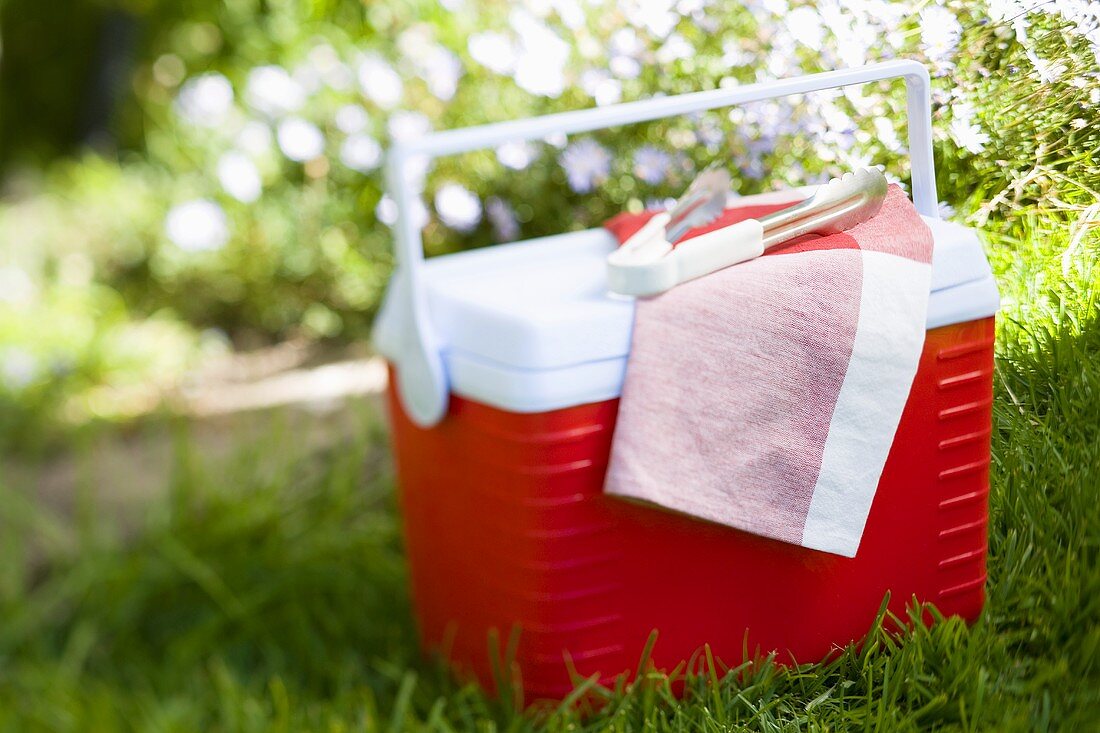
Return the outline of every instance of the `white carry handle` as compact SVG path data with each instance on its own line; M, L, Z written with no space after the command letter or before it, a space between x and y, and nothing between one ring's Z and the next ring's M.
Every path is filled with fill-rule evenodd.
M391 288L405 302L392 304L403 309L407 332L403 334L402 354L396 365L399 393L409 418L422 427L431 427L444 417L448 400L448 388L442 358L428 312L422 272L424 256L420 230L412 215L412 202L422 194L421 179L414 175L412 165L417 158L432 158L492 147L509 141L541 139L553 134L574 134L739 105L755 101L901 77L905 77L913 199L919 213L938 219L932 150L930 91L928 71L918 61L894 60L868 66L669 97L663 97L441 132L392 146L386 158L386 186L398 209L395 227L397 268Z

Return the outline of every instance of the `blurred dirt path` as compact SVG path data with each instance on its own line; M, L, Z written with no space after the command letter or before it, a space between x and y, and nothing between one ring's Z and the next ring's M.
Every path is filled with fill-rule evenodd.
M381 419L381 394L387 382L384 363L374 357L316 365L279 369L243 370L222 378L199 381L172 400L175 416L143 418L136 425L98 431L97 435L42 459L24 460L10 456L4 459L2 482L8 488L65 518L72 517L80 504L117 517L122 527L133 526L153 500L165 495L171 486L181 434L207 471L227 468L239 453L271 433L274 424L302 439L295 447L305 455L332 449L352 437L362 434L364 419Z

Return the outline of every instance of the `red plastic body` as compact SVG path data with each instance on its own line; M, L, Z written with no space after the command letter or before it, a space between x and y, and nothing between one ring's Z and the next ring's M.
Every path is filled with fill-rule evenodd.
M902 615L913 598L935 604L943 613L975 620L984 602L994 322L987 319L929 330L917 374L877 491L857 556L849 560L603 495L602 486L617 409L617 399L538 414L514 414L453 396L447 417L433 429L419 429L406 418L391 388L389 400L415 606L423 644L444 654L457 669L491 681L488 636L492 628L505 640L514 626L520 629L517 660L527 698L560 697L572 688L564 653L580 674L612 678L634 668L652 629L660 633L651 657L658 668L671 669L707 644L725 664L740 664L745 653L777 651L779 661L817 662L837 647L864 636L889 590L891 610Z

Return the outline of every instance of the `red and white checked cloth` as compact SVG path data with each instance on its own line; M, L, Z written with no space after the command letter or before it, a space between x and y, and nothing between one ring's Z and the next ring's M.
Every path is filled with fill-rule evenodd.
M924 340L931 271L932 234L901 189L891 186L881 211L870 220L842 234L804 237L758 258L678 286L659 296L639 300L605 489L607 493L645 501L764 536L843 556L855 556L876 489L916 372ZM782 208L803 197L793 192L740 199L716 222L692 235ZM620 215L605 225L622 242L642 226L648 215Z

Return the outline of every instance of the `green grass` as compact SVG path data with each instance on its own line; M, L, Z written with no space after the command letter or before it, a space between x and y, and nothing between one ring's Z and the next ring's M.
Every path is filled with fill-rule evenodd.
M570 705L536 704L525 711L449 680L438 665L417 653L389 464L377 418L364 407L361 433L325 455L302 454L292 428L275 426L265 441L243 443L228 470L203 465L181 425L169 498L152 503L138 530L123 535L88 499L78 503L75 520L61 521L5 488L0 505L0 730L176 731L541 730L1089 730L1100 717L1100 575L1096 566L1100 527L1100 272L1094 235L1062 266L1070 229L1047 221L1008 226L990 246L1006 303L1000 323L994 418L988 606L973 628L949 619L929 629L917 624L899 639L872 628L869 642L829 664L786 669L765 663L688 678L682 700L671 695L669 680L654 674L625 691L585 685Z

